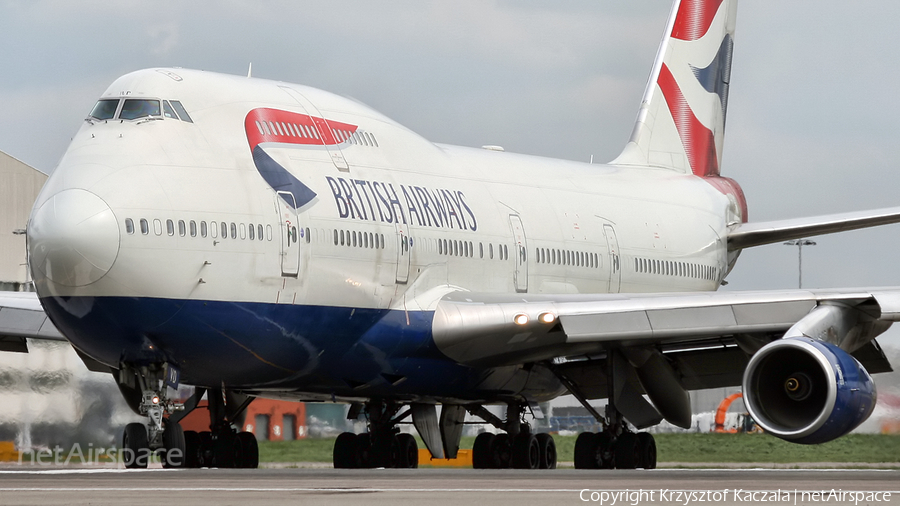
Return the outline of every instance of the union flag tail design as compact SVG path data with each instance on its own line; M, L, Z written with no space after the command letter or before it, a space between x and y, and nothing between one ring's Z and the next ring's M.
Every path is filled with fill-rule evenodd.
M730 77L737 0L676 0L668 22L666 32L657 55L630 140L620 156L612 164L654 166L674 169L704 177L718 177L721 162Z

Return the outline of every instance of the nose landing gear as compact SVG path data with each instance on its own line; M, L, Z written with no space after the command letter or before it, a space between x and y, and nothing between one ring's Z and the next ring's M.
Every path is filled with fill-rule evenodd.
M117 375L117 383L126 401L135 412L148 418L147 423L130 423L125 428L122 441L122 459L126 468L147 468L153 454L157 454L162 465L167 468L194 467L229 467L258 468L258 446L254 434L247 432L238 432L232 424L254 398L215 388L209 390L210 431L196 432L183 430L179 422L194 409L207 389L197 388L193 396L183 403L168 399L165 380L169 369L167 363L136 367L123 364Z

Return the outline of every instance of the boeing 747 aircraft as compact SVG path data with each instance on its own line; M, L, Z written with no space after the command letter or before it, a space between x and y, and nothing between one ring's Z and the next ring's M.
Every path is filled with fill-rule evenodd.
M766 432L796 443L820 443L845 435L870 416L877 397L870 374L891 369L874 338L900 318L900 288L717 292L743 248L900 221L900 208L770 222L751 222L739 183L720 175L736 13L735 0L675 0L629 142L615 161L598 165L432 143L361 103L296 84L174 68L148 68L119 77L99 98L40 194L27 225L28 253L36 294L4 294L0 316L3 350L27 351L25 338L68 339L91 370L111 373L127 402L148 421L126 426L122 445L136 456L127 466L146 467L148 451L167 452L166 466L257 467L258 453L253 434L237 431L232 423L254 397L350 403L349 417L366 416L368 432L342 434L334 443L334 467L417 467L417 442L396 425L411 420L435 457L455 457L467 412L495 426L499 433L477 436L473 457L475 468L555 468L556 454L552 436L534 433L527 422L535 404L571 393L596 417L603 430L579 435L574 453L577 468L654 468L657 450L651 434L639 431L663 421L690 427L690 390L741 385L749 412ZM213 421L208 433L183 432L178 423L206 393ZM170 398L168 385L196 385L196 394L182 403ZM602 414L589 401L606 398L609 403ZM505 405L505 416L494 416L487 405Z

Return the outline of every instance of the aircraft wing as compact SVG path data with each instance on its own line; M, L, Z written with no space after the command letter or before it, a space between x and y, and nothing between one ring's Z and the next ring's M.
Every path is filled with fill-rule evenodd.
M437 305L433 327L435 341L443 353L463 363L485 366L509 365L600 352L611 346L624 348L653 346L673 350L703 347L713 343L744 341L741 345L751 346L751 338L767 344L773 335L779 337L820 304L839 304L854 310L858 326L872 325L883 331L894 321L900 320L900 288L894 289L806 290L592 295L542 295L530 294L500 295L454 292L444 297ZM866 339L858 339L852 343L838 343L850 353L865 344ZM540 317L546 314L553 320L546 323ZM518 315L524 315L524 322L515 323Z
M900 222L900 207L880 209L773 221L741 224L728 234L728 246L729 250L735 250L789 240L870 227Z
M28 353L26 338L61 341L66 340L47 317L35 293L31 292L0 292L0 351L20 352Z
M615 396L617 409L638 428L654 425L664 418L679 427L691 426L689 390L741 385L745 369L756 351L784 337L809 337L831 343L850 354L872 374L893 370L874 338L900 319L900 288L879 289L817 290L594 295L478 294L459 291L448 294L437 304L433 325L434 341L443 353L460 362L480 367L537 365L551 369L574 395L586 400Z

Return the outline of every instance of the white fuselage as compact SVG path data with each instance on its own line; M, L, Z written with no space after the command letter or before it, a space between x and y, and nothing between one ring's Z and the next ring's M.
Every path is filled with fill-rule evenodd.
M358 103L314 89L277 82L176 69L138 71L114 81L102 99L148 98L181 101L193 122L173 118L86 120L37 200L29 231L34 278L40 298L129 298L431 312L442 296L456 289L482 293L600 293L716 290L736 257L727 255L727 228L742 221L736 202L700 178L663 169L598 165L434 144ZM77 189L88 192L108 206L118 228L118 244L99 246L99 241L115 241L110 228L84 249L99 248L108 265L92 260L91 253L51 256L44 264L35 261L43 241L41 207L57 195ZM298 144L286 137L319 136L297 124L262 125L247 119L252 110L276 110L356 127L355 133L332 131L334 144ZM251 136L263 152L316 195L295 211L262 175L252 156ZM76 347L88 352L82 338L72 339ZM118 351L97 358L107 363Z

